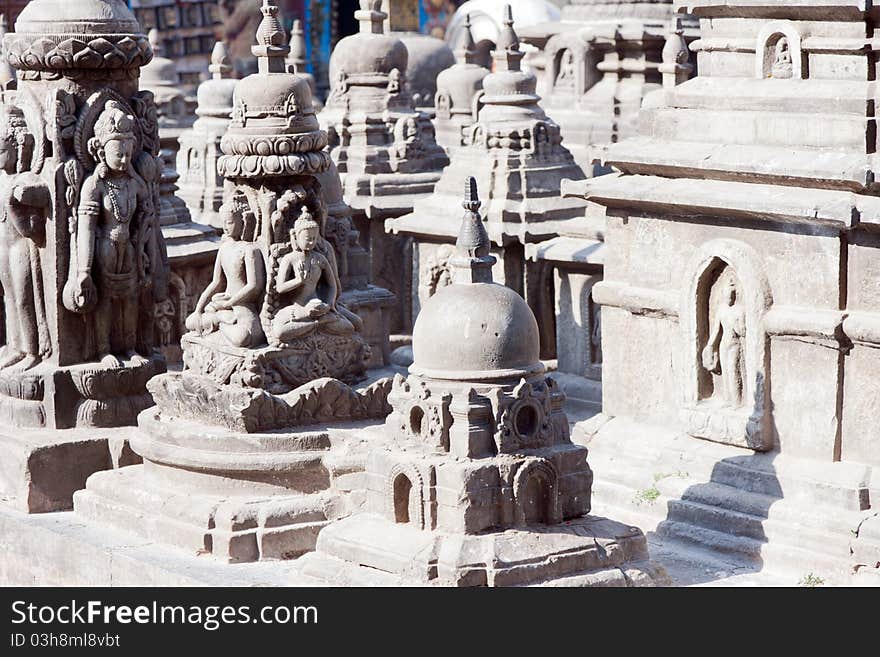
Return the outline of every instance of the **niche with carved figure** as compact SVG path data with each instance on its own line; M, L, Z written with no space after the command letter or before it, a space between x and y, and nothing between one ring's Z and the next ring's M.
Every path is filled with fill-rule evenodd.
M772 296L761 258L752 247L736 240L719 239L703 244L685 266L691 282L683 291L680 319L686 341L685 376L682 381L685 399L681 412L688 433L696 437L758 450L771 449L773 442L769 395L768 338L763 320L772 305Z
M791 21L775 21L764 26L758 36L756 47L756 60L755 69L756 77L762 78L785 79L803 79L803 57L801 47L801 37Z
M746 376L745 353L746 328L745 313L742 297L742 286L733 268L718 259L705 273L698 289L697 303L699 308L697 320L697 332L700 355L698 371L698 395L700 400L711 399L720 405L736 408L743 406Z

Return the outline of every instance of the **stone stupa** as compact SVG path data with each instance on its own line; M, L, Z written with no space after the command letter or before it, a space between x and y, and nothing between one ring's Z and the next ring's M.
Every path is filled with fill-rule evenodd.
M285 58L289 51L275 3L265 0L254 49L259 71L241 80L235 88L232 120L222 142L218 169L227 181L221 213L225 229L211 280L187 320L188 333L182 337L185 371L154 377L148 385L157 405L138 416L140 432L132 438L132 449L143 458L144 464L94 476L73 499L77 515L92 522L111 525L169 545L212 554L227 561L291 558L313 548L316 533L331 520L348 512L348 491L336 486L336 476L357 470L357 447L334 433L334 427L385 415L390 378L357 390L348 385L363 380L370 349L361 335L362 320L341 303L338 262L326 235L326 210L318 177L330 167L326 134L318 125L307 80L286 70Z
M477 53L470 27L470 13L465 18L459 44L455 52L456 63L439 74L436 79L435 116L436 141L450 153L465 144L469 128L477 121L483 93L483 80L491 71L477 63Z
M329 136L332 157L339 171L344 199L354 210L354 222L370 252L372 282L396 293L399 304L392 316L392 331L408 333L411 325L407 295L411 282L408 242L385 235L384 220L410 212L418 199L429 197L448 159L443 149L435 141L434 128L428 116L415 110L407 88L406 74L408 57L406 47L398 38L384 33L383 22L387 14L380 11L381 0L362 0L355 16L360 24L360 33L341 39L332 53L330 64L331 92L319 119Z
M413 339L415 358L408 377L396 375L389 399L392 410L383 427L371 430L389 435L391 441L367 441L377 446L369 453L364 479L367 490L366 509L326 526L318 536L316 551L297 562L294 583L317 581L328 584L492 586L529 585L609 586L650 585L664 581L664 573L649 561L646 538L638 529L590 515L593 474L586 460L587 450L570 442L568 420L562 409L564 397L539 360L538 325L524 299L505 286L493 283L490 243L478 211L480 203L474 178L466 181L463 219L451 262L453 282L427 301L416 322Z
M583 215L585 204L582 200L561 198L559 185L563 179L584 179L584 173L561 142L559 126L540 108L535 75L521 69L522 54L508 5L505 23L493 55L494 71L482 79L483 93L477 122L468 129L465 146L454 151L451 163L444 171L431 197L416 202L411 213L386 222L388 231L414 237L414 267L419 288L412 295L413 312L450 279L451 246L458 232L458 219L452 209L460 192L460 180L469 175L475 176L484 192L486 229L498 259L496 274L498 280L523 295L537 317L541 328L542 357L552 357L554 336L552 298L548 294L543 263L525 263L524 248L526 244L554 237L566 223Z

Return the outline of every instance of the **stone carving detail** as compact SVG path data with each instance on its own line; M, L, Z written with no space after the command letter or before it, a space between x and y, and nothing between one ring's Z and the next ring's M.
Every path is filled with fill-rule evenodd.
M156 156L142 149L140 135L142 126L133 109L114 94L105 91L93 94L86 103L74 135L77 163L65 168L71 172L69 189L76 194L74 184L81 174L77 168L88 172L83 181L72 223L71 258L71 275L64 289L65 306L73 312L92 314L96 354L107 366L120 366L122 356L138 362L149 356L154 336L138 329L141 301L153 286L167 287L167 266L162 257L162 242L156 220L157 183L159 166ZM149 105L148 95L141 98Z
M145 381L166 368L157 350L157 305L167 300L168 260L157 217L160 173L157 114L152 93L137 90L138 69L152 58L150 46L129 9L119 0L84 2L83 15L56 16L49 0L33 0L19 16L15 32L5 35L3 48L17 71L18 91L4 91L0 111L0 190L4 205L0 221L0 283L4 287L6 345L1 356L0 413L10 424L61 429L77 426L116 426L134 423L137 413L151 403Z
M361 335L363 321L340 302L341 284L336 252L325 236L326 209L319 178L330 167L326 133L318 128L307 80L287 72L284 59L289 50L277 32L277 7L268 3L261 8L266 19L258 32L258 44L253 50L260 60L261 71L278 74L271 77L258 73L238 82L234 95L235 115L222 139L218 171L227 179L221 211L225 232L215 263L213 276L185 323L190 332L182 337L184 367L205 380L205 385L261 388L277 396L321 378L332 377L351 384L363 378L371 348Z
M211 417L211 424L222 426L233 430L251 433L324 423L384 417L390 410L387 399L391 386L391 378L381 379L362 389L355 390L342 382L331 378L315 379L282 395L275 395L263 390L248 387L221 385L189 373L155 377L148 385L150 392L162 411L170 416L202 421Z
M418 294L420 304L423 304L440 289L452 284L452 270L449 260L455 256L455 249L453 245L443 244L437 246L420 264Z
M0 284L3 290L6 343L0 357L0 369L13 367L17 370L27 370L38 364L51 353L45 306L42 271L39 249L45 245L46 221L49 213L50 199L48 186L33 173L31 159L34 154L34 136L30 133L23 112L11 104L0 106Z
M718 281L707 301L706 314L706 323L710 328L707 340L702 352L702 366L709 372L721 376L720 398L732 408L738 408L743 402L744 375L743 368L745 329L745 313L739 300L737 286L731 274Z
M775 45L774 52L774 60L771 69L771 76L774 78L786 79L792 77L793 72L792 57L789 43L787 38L783 36L779 38Z
M576 63L574 51L568 47L560 51L557 55L558 65L554 85L554 89L574 89L576 85Z

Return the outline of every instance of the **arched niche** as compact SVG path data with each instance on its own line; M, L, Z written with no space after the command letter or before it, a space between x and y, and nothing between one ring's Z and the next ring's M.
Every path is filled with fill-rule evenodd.
M412 524L419 529L425 529L424 500L424 482L418 471L413 466L399 464L394 466L388 476L387 509L388 518L396 523Z
M550 462L544 459L532 459L521 466L517 471L514 477L514 499L517 524L523 525L544 524L555 524L562 521L561 510L559 502L558 477L556 470Z
M708 242L698 249L685 265L681 278L687 281L680 304L680 321L684 339L683 398L683 416L689 433L701 438L761 450L772 448L772 436L765 416L769 411L769 340L762 320L772 304L772 295L761 258L752 247L736 240L721 239Z
M584 95L601 77L598 71L594 51L589 42L586 42L576 35L563 33L552 37L545 46L545 83L544 95Z
M787 79L803 79L803 55L801 45L801 36L792 21L773 21L763 26L757 37L755 53L755 77L762 79L768 78Z

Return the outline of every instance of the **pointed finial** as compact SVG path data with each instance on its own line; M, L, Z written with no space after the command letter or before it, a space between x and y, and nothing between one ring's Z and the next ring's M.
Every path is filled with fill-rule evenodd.
M228 52L228 48L225 42L218 40L215 44L211 54L211 62L208 69L214 79L229 79L233 70Z
M465 21L463 25L463 29L459 47L455 52L456 58L460 63L466 63L471 64L476 62L476 50L471 29L471 23L470 12L465 15Z
M293 23L290 38L290 53L288 60L292 65L293 69L293 73L306 73L306 43L303 28L300 20L296 19Z
M481 205L478 194L476 181L474 177L468 177L465 182L464 199L462 205L465 211L460 230L456 242L456 255L449 261L454 269L453 278L456 283L492 283L492 273L491 269L496 260L494 256L489 254L490 244L488 235L481 217L478 211Z
M524 55L519 48L519 39L513 27L512 7L509 4L504 6L504 26L499 33L495 49L492 54L496 64L495 69L513 71L520 70L520 62Z
M156 28L151 28L148 33L148 40L154 55L154 57L164 57L164 45L159 30Z
M382 0L360 0L359 7L361 8L355 12L354 16L360 25L360 33L384 34L384 20L389 16L381 10Z
M286 72L285 59L291 49L285 43L285 33L279 17L279 7L271 0L264 0L261 9L263 18L257 30L256 37L257 45L253 46L251 50L258 60L258 69L261 74L268 73L282 73Z

